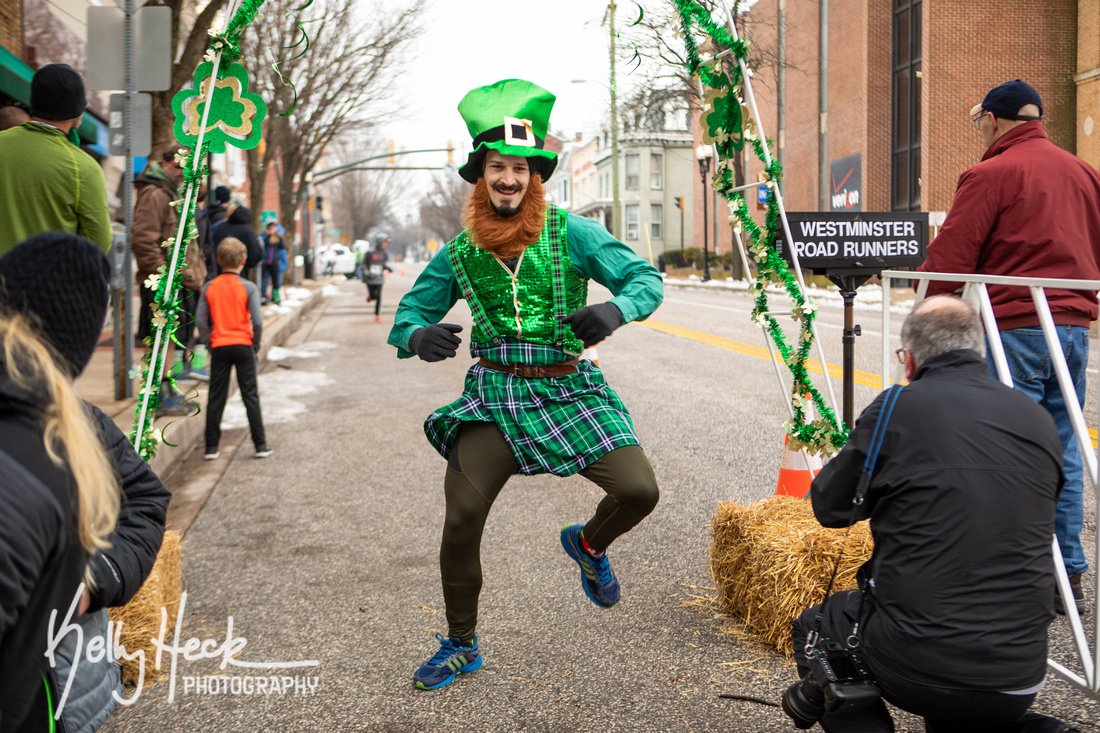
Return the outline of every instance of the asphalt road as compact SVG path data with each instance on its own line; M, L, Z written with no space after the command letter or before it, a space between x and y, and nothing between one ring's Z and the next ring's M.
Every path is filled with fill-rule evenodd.
M124 731L790 731L792 727L777 707L718 697L727 693L775 701L795 676L793 665L761 645L721 632L733 622L708 611L710 522L718 501L752 502L774 494L786 407L771 361L752 351L764 345L744 295L668 288L665 303L648 324L626 325L598 350L601 366L628 406L662 488L662 501L650 518L612 547L612 562L623 585L623 601L612 610L599 609L584 598L576 567L562 552L557 535L565 523L587 520L601 493L583 478L517 477L504 489L488 520L483 547L485 577L479 631L486 666L435 692L414 690L410 674L439 647L432 634L445 630L437 562L443 507L443 461L424 440L421 425L426 414L458 396L469 361L465 356L437 364L398 359L385 341L397 300L412 283L412 272L387 281L383 324L376 324L360 283L349 281L295 334L289 359L267 364L261 394L273 456L257 462L243 429L228 430L226 440L244 444L213 465L190 460L173 480L173 490L215 486L185 534L183 575L187 596L180 637L224 641L231 616L233 637L248 639L235 664L220 669L221 658L189 660L177 654L175 672L113 715L103 731ZM1100 720L1100 708L1054 681L1036 708L1082 721ZM856 369L878 373L877 314L863 313ZM820 328L829 363L840 365L840 310L823 308ZM198 677L253 677L251 695L242 686L217 693L197 691ZM274 670L236 666L240 663L316 662L315 666ZM1055 650L1071 665L1064 627L1054 628ZM878 393L877 387L858 384L857 411ZM899 714L899 731L923 731L921 722ZM461 303L452 319L469 327L469 314ZM278 676L261 694L255 678Z

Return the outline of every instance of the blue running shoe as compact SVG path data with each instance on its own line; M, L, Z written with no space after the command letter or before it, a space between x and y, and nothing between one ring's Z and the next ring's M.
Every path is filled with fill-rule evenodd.
M601 557L593 557L583 548L581 538L582 524L572 524L564 527L561 532L561 543L567 554L576 561L582 571L581 582L584 592L593 603L603 607L612 607L620 600L620 586L610 565L606 550Z
M462 646L458 638L444 638L440 633L434 634L441 644L440 650L414 673L413 678L416 687L425 690L433 690L447 685L454 681L457 675L474 671L482 667L483 659L479 650L476 635L471 647Z

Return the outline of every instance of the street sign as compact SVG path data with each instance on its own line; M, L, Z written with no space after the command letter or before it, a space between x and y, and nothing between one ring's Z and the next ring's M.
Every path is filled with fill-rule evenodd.
M131 107L132 130L131 153L134 157L148 156L151 151L151 95L144 93L133 93ZM125 93L115 93L110 95L108 129L109 127L109 155L126 155L125 140L124 115Z
M812 270L817 274L872 274L888 269L919 265L924 261L928 237L928 213L922 212L787 212L790 228L801 268ZM776 245L784 259L792 263L790 249L781 228L777 234Z
M133 15L133 53L134 65L133 90L138 91L164 91L171 87L171 9L165 6L139 8ZM87 9L88 38L93 40L87 44L87 67L86 86L93 90L125 90L125 12L119 8L108 6L92 6Z

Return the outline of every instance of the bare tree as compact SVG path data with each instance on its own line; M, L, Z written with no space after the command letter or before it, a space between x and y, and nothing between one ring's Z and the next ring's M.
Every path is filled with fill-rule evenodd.
M637 129L651 129L661 111L671 99L677 98L697 109L702 103L697 80L690 75L679 13L671 1L659 8L647 12L639 23L624 29L623 34L627 41L627 47L635 49L639 57L648 63L642 63L632 75L635 89L641 90L628 98L621 111L624 130ZM776 65L779 59L773 50L754 45L750 49L749 66L759 67L765 64ZM723 16L722 4L717 0L698 0L699 4L706 9L717 19ZM725 4L735 18L741 16L749 4L746 0L733 0ZM708 57L719 54L727 49L711 39L705 47L700 46L700 52ZM736 185L744 185L744 172L741 158L737 156L732 161ZM722 59L723 68L729 73L736 61L731 53Z
M409 186L408 178L402 171L373 170L383 165L382 160L365 163L365 168L351 168L332 179L327 187L329 199L333 204L334 215L337 226L353 240L365 239L372 230L389 225L394 221L392 210L397 197ZM383 144L381 140L355 135L337 141L333 146L337 152L335 157L339 164L348 164L383 152Z
M462 230L461 215L471 189L471 185L457 175L434 175L432 189L421 199L420 208L421 223L424 229L437 235L444 241L448 241L458 235Z
M209 31L218 15L225 5L227 0L161 0L158 4L171 8L171 48L175 49L171 74L171 86L167 91L152 92L152 149L155 154L175 144L173 131L174 117L171 104L173 96L179 91L192 83L195 70L202 59L210 40Z
M351 131L364 130L383 119L392 82L403 70L401 54L422 32L421 21L423 6L415 5L403 10L362 12L353 0L325 0L313 3L297 17L291 11L300 6L300 0L267 0L264 24L251 26L241 44L248 56L268 58L294 86L287 85L270 63L266 65L266 73L256 75L255 89L269 101L264 150L249 151L252 210L258 213L268 169L278 159L275 169L278 180L280 220L290 233L294 230L295 213L306 194L301 179L315 167L332 141ZM302 37L303 26L308 34L308 48Z

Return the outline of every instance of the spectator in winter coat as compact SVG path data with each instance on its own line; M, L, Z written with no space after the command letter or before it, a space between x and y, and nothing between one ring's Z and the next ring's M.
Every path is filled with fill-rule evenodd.
M270 300L274 300L277 304L281 301L280 292L286 248L285 242L279 232L279 226L276 221L272 220L267 223L262 239L264 248L262 261L263 265L263 271L261 291L262 303L266 303ZM272 283L272 291L269 298L268 291L268 284Z
M986 149L981 161L960 175L951 210L938 236L929 246L921 271L1045 278L1100 279L1100 174L1088 163L1050 143L1042 127L1043 104L1036 90L1019 79L998 85L969 113ZM1015 388L1045 407L1054 419L1062 443L1066 482L1058 502L1055 531L1078 610L1085 610L1082 576L1089 567L1080 538L1084 517L1082 460L1066 400L1063 396L1033 300L1027 288L990 285L989 295ZM1051 314L1079 404L1084 405L1090 324L1100 315L1095 291L1047 290ZM929 296L954 291L960 284L932 280L927 290ZM995 370L991 348L986 355L991 370ZM1056 610L1065 612L1060 597L1056 598Z
M176 208L171 205L179 196L178 186L183 179L182 167L176 159L176 149L170 149L161 153L159 161L151 161L135 183L135 200L131 241L131 246L137 269L136 280L141 300L136 338L140 341L154 338L152 324L155 289L148 285L150 276L167 267L170 250L161 245L167 240L176 237L179 223ZM187 260L201 266L201 272L192 273L190 281L185 275L183 282L181 317L176 339L186 346L192 345L193 317L196 299L189 293L200 286L205 279L205 262L194 247L188 247ZM197 407L195 403L173 388L167 377L162 381L159 408L160 414L181 416L193 414ZM171 366L175 360L175 342L169 338L165 360ZM184 366L182 371L189 371L189 367Z
M236 238L246 246L247 254L240 276L247 280L252 280L252 270L262 259L263 247L258 236L252 226L252 211L248 207L231 205L228 208L228 212L226 218L223 222L215 224L212 229L215 248L225 239L229 237Z
M92 240L105 252L112 244L112 235L103 171L94 159L80 148L76 130L87 104L83 80L75 70L66 64L47 64L32 76L30 120L0 133L0 234L0 256L28 237L47 231L61 231L80 234Z
M98 575L89 565L89 557L108 548L120 514L118 484L97 429L96 419L73 391L72 379L82 371L92 355L104 321L108 299L109 266L105 256L88 239L49 232L26 241L0 259L0 290L4 307L0 313L0 347L6 355L0 373L0 501L0 730L50 731L50 699L57 700L59 692L45 677L49 664L47 653L51 612L63 619L71 606L82 598L81 582ZM89 600L88 596L77 610L82 615Z

